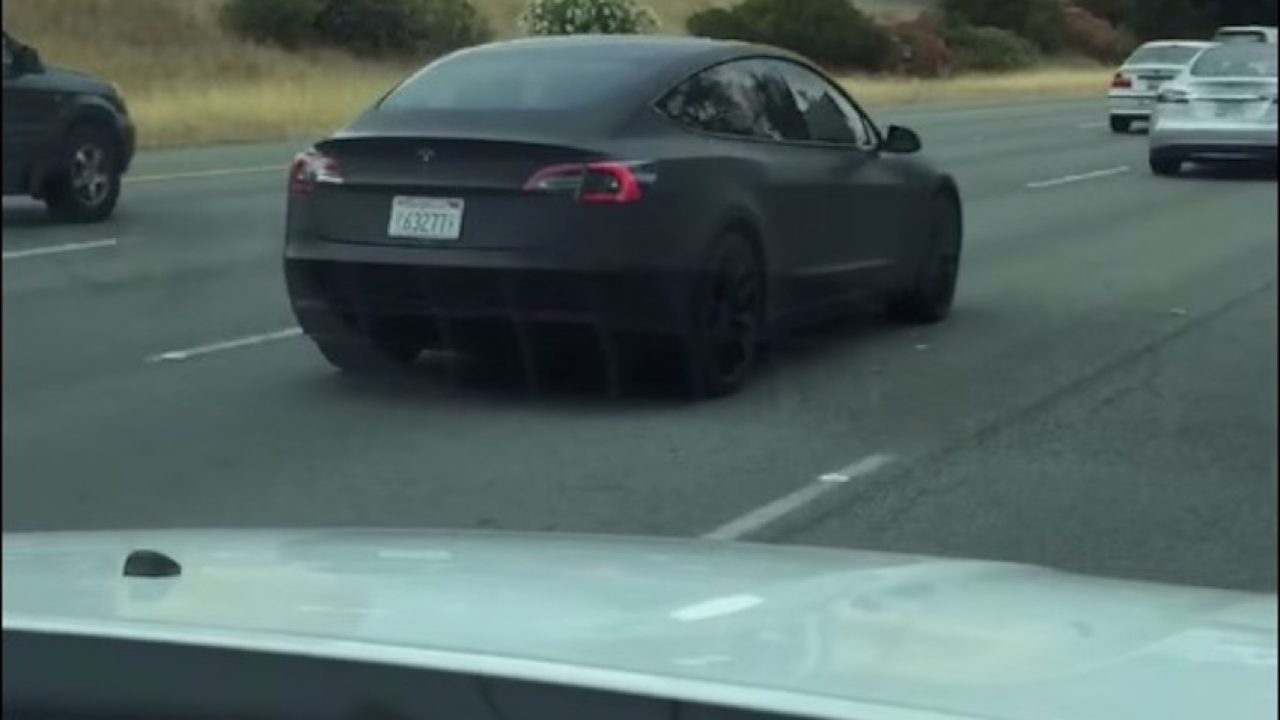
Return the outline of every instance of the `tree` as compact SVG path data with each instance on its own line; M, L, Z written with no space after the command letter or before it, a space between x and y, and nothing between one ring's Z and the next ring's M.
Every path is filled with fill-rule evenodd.
M1277 25L1277 0L1119 0L1129 4L1124 23L1143 39L1210 37L1215 28L1224 25L1237 25L1252 24ZM1112 0L1076 0L1080 5L1106 4Z
M1215 25L1246 25L1250 24L1277 25L1277 0L1198 0L1196 4L1200 6L1202 11Z
M1075 5L1084 9L1093 15L1115 25L1127 22L1131 16L1133 0L1073 0Z
M1159 39L1205 38L1212 33L1214 24L1204 11L1191 0L1133 0L1130 17L1128 25L1139 38L1144 40Z

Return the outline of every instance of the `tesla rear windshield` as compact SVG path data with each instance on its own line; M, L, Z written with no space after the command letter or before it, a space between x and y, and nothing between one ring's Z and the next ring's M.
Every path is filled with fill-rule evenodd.
M1201 55L1191 68L1191 75L1202 77L1277 77L1277 57L1274 45L1262 44L1236 44L1212 48Z
M461 55L432 65L394 90L378 107L389 109L418 110L561 110L592 105L618 92L627 81L636 75L625 58L594 57L588 63L572 56L532 53L516 58L504 53Z
M1141 47L1132 54L1125 63L1126 65L1145 64L1158 64L1183 65L1191 61L1202 48L1197 46L1187 45L1158 45Z

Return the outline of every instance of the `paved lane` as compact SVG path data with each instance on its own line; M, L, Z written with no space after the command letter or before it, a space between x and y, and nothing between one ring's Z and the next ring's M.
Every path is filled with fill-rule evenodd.
M115 243L4 262L4 521L6 529L213 525L428 525L703 535L745 516L744 537L1008 558L1096 572L1246 587L1275 587L1275 180L1238 174L1156 179L1145 170L1145 138L1110 135L1099 104L1076 102L934 111L915 108L884 114L921 130L929 154L957 174L966 202L968 238L956 315L942 326L911 329L858 318L790 341L741 396L694 406L656 390L610 401L588 383L535 397L494 382L458 380L438 363L404 378L354 382L333 374L303 338L271 335L292 327L278 267L283 195L283 166L296 144L175 152L141 157L117 219L94 228L50 226L31 208L6 202L4 251L111 240ZM257 339L176 363L146 362L158 353ZM249 169L237 175L209 174L220 167Z

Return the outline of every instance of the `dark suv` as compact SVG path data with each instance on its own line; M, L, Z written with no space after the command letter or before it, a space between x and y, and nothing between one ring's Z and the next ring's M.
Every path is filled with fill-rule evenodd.
M134 128L122 98L111 84L84 74L43 65L35 49L16 41L6 31L3 36L3 195L28 195L45 202L52 216L74 222L94 222L108 217L117 203L122 177L133 157L135 141Z

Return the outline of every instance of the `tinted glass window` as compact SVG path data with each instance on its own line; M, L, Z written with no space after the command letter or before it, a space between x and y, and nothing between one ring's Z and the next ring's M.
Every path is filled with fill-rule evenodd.
M1142 64L1159 64L1184 65L1192 60L1202 47L1179 45L1177 46L1144 46L1135 51L1126 61L1125 65Z
M1277 77L1277 58L1275 46L1264 44L1235 44L1212 48L1206 51L1196 60L1191 69L1191 75L1202 77Z
M580 62L560 54L520 53L495 53L491 54L465 54L428 67L393 91L379 107L395 109L478 110L558 110L585 106L603 101L626 88L634 74L630 63L624 58L593 58L591 62Z
M1220 31L1214 36L1214 40L1222 42L1266 42L1267 38L1266 33L1258 30L1232 30L1230 31Z
M768 63L752 60L732 62L716 66L693 76L672 90L660 103L661 109L674 119L691 127L712 132L775 140L807 140L807 128L784 78Z
M804 67L792 63L778 62L777 66L786 79L794 95L796 104L804 118L810 139L823 142L866 146L870 143L870 134L862 119L861 115L841 93L825 79Z

